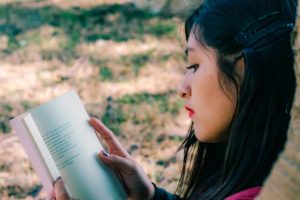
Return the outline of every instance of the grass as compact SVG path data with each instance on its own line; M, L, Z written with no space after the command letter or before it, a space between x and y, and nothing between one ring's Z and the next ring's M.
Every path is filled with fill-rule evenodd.
M105 125L106 124L116 135L120 135L120 124L121 124L127 120L127 117L124 112L120 109L120 105L114 103L113 99L110 96L107 100L107 105L105 109L105 111L102 116L101 119Z
M23 7L19 2L14 4L2 5L0 7L0 19L4 19L5 23L0 23L0 34L8 35L10 39L9 47L4 51L9 54L10 54L22 46L18 37L28 31L36 29L42 26L47 25L62 29L67 36L68 40L65 44L62 45L62 52L66 52L73 51L76 46L82 42L94 42L98 40L113 40L119 42L126 41L134 38L142 40L145 35L152 35L156 37L176 36L177 26L170 22L170 19L143 11L138 10L131 4L120 4L104 5L88 9L84 9L76 7L65 10L52 6L49 6L38 9L34 8Z
M141 69L147 66L147 64L152 63L155 58L153 55L154 50L151 50L139 53L130 55L126 55L122 56L118 59L112 60L101 60L91 57L90 60L91 63L99 68L99 74L100 80L105 81L116 81L116 82L130 79L133 77L137 77L139 74ZM167 61L165 60L167 59L163 60L161 61ZM108 63L113 63L114 64L110 64Z
M4 104L0 105L0 111L2 111L0 117L0 132L4 133L5 134L9 134L11 131L11 127L9 123L10 118L12 118L11 114L10 114L13 110L13 106L11 104L7 103L2 103Z
M166 96L163 94L158 94L140 93L136 93L138 94L130 95L126 95L118 99L117 102L121 104L127 104L138 105L142 103L151 103L149 104L156 102L165 102L166 100Z
M107 67L105 66L103 66L99 68L99 74L101 78L101 80L106 81L111 81L113 79L113 75L111 70Z
M45 102L57 96L70 88L77 88L90 114L102 120L118 137L126 149L143 165L148 176L158 181L158 174L162 174L165 166L174 149L182 140L183 136L176 136L179 128L178 124L185 125L180 121L182 102L176 97L175 84L178 79L178 74L182 72L179 67L184 61L183 56L179 56L182 47L178 37L179 26L174 18L151 14L143 10L137 10L131 3L109 4L101 4L90 8L78 7L59 8L46 0L41 0L40 3L49 2L44 6L30 6L25 2L0 4L0 39L6 42L0 49L0 56L2 64L0 77L1 81L0 95L3 99L0 105L0 134L12 134L9 120L35 106ZM0 195L11 199L36 198L41 188L40 182L31 182L27 176L34 178L34 174L27 158L20 145L16 147L9 143L7 147L0 149L0 160L6 167L1 170L0 175L9 173L9 179L0 182ZM166 82L157 79L158 75L166 78ZM168 187L173 177L162 186ZM164 151L162 158L158 151ZM156 85L159 80L162 84ZM13 158L10 164L9 159ZM6 185L2 183L11 183Z
M162 114L165 113L170 113L175 116L177 115L179 111L182 106L181 103L177 102L174 104L168 99L175 94L172 92L168 94L159 94L139 93L132 95L125 95L115 100L110 97L107 100L107 104L104 112L101 119L115 134L120 135L121 126L125 122L131 121L135 125L141 124L145 124L151 126L156 126L153 123L155 116L152 108L158 108L157 112ZM149 141L154 139L153 134L149 134L144 138ZM168 138L170 139L179 142L182 138L173 137L175 138ZM160 141L160 139L157 140Z
M147 31L146 32L154 35L158 37L160 37L162 35L166 35L174 37L176 37L176 32L175 32L177 27L176 26L174 23L170 23L161 21L159 21L154 24L154 25L147 27Z
M132 56L131 61L133 69L134 74L137 75L138 75L139 72L142 67L146 65L147 61L148 63L151 57L151 52L147 52L145 53L137 54Z
M140 70L151 60L151 51L147 51L142 53L131 55L122 56L118 61L120 66L126 67L130 66L130 71L133 72L133 75L136 76L138 75Z

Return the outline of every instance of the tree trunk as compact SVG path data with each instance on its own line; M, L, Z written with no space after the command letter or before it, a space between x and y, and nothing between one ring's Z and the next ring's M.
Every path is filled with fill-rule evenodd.
M288 140L284 150L279 157L272 170L268 178L264 184L262 191L256 199L259 200L299 200L300 198L300 86L299 88L300 80L300 34L300 18L298 14L295 30L297 34L295 41L295 47L296 57L295 68L297 79L297 89L295 98L292 110L292 120L289 129L288 136ZM300 6L298 3L298 13L300 13Z

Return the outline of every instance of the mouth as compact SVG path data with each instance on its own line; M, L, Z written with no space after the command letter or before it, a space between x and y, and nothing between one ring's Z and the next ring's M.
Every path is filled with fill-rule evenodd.
M188 112L188 114L190 118L194 115L194 111L190 108L186 106L185 107L185 108Z

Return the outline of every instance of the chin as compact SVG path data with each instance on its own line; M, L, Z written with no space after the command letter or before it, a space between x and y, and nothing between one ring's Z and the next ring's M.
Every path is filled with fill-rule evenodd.
M207 133L206 135L204 131L200 131L195 128L195 137L196 137L198 141L202 142L209 143L211 142L211 138L207 137Z
M204 130L200 131L195 128L195 137L196 137L198 141L205 143L218 143L224 141L224 140L218 137L214 137L212 136L216 134L210 133Z

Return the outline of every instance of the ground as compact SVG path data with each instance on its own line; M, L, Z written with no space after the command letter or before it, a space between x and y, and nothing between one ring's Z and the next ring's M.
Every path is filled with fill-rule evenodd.
M184 102L177 96L177 88L185 72L184 40L182 20L175 17L158 15L142 10L136 9L130 1L104 0L79 0L75 1L65 0L0 0L0 99L0 199L43 199L45 195L38 178L34 172L28 159L21 145L11 129L9 120L31 108L47 101L73 88L77 90L84 103L89 114L102 120L107 126L111 128L125 147L143 167L151 180L161 186L173 192L178 180L181 167L181 154L175 153L183 139L190 123L186 113L183 109Z

